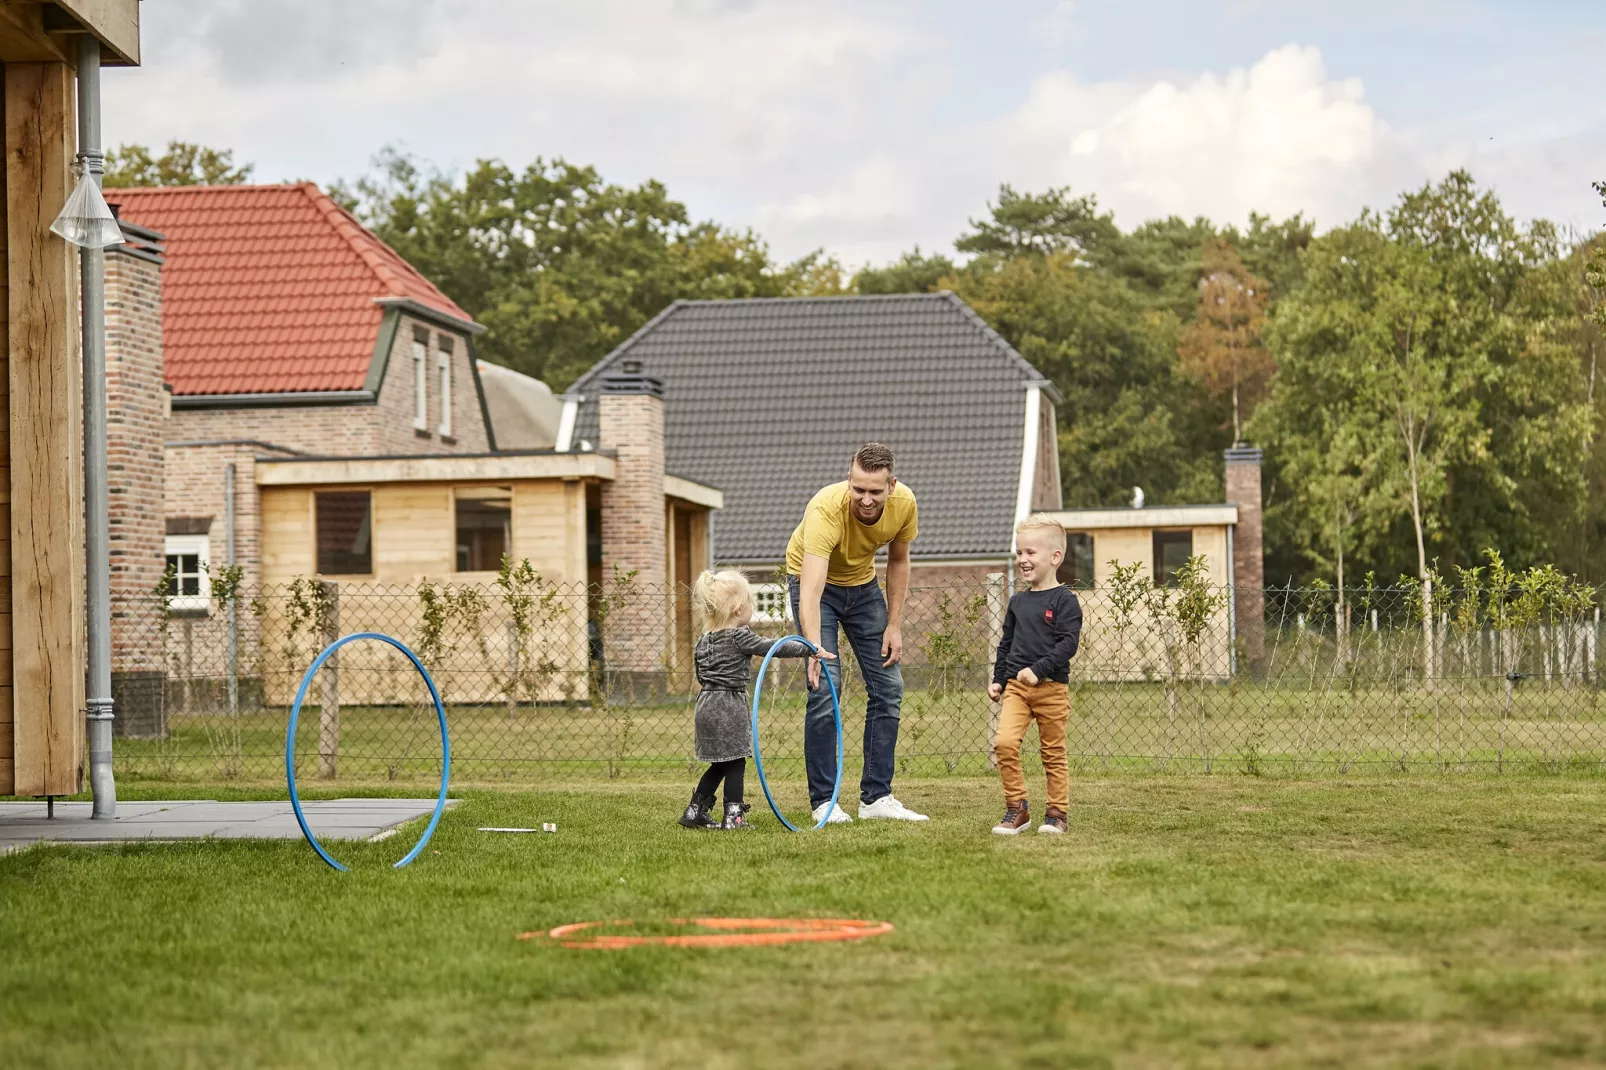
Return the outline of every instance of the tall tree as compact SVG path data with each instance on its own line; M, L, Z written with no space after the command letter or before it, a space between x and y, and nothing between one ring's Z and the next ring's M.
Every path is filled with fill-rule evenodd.
M1095 197L1087 196L1073 198L1068 187L1053 188L1040 195L1018 193L1007 183L1000 188L997 202L988 204L990 218L970 221L971 231L958 239L954 245L959 252L1004 259L1027 255L1086 254L1117 239L1119 231L1108 213L1099 213Z
M936 292L946 277L953 275L957 269L952 260L939 254L926 257L917 246L895 261L880 268L867 266L855 274L852 280L852 289L859 294L895 294Z
M1179 351L1183 370L1202 384L1209 395L1230 398L1233 443L1243 442L1243 419L1259 400L1276 366L1261 340L1269 297L1266 282L1250 273L1235 249L1219 237L1206 246L1196 314L1182 335Z
M334 192L369 226L488 329L478 344L485 358L546 380L555 390L563 388L675 299L773 296L841 286L840 271L816 254L788 267L773 264L765 243L754 234L690 220L685 207L654 180L630 188L605 182L594 168L538 159L519 172L496 160L483 160L461 178L442 174L392 149L377 157L375 171L352 186L337 186Z
M235 165L233 150L213 148L173 139L161 155L155 157L148 147L137 144L125 144L107 153L103 185L110 188L240 184L248 181L255 166L250 163Z
M1577 318L1557 285L1555 233L1543 222L1519 229L1465 174L1454 173L1443 182L1406 195L1387 217L1370 216L1315 240L1304 257L1305 283L1278 306L1267 335L1281 368L1272 398L1255 416L1250 432L1279 456L1300 428L1323 427L1327 414L1343 406L1365 425L1388 431L1390 449L1367 451L1379 459L1377 486L1357 524L1361 556L1380 571L1409 571L1427 579L1435 558L1444 568L1473 560L1484 546L1512 547L1513 555L1538 562L1554 555L1559 535L1581 521L1590 423L1576 351L1566 342L1563 329ZM1283 533L1301 529L1288 516L1308 506L1290 501L1278 522ZM1409 563L1392 549L1402 537L1410 547Z

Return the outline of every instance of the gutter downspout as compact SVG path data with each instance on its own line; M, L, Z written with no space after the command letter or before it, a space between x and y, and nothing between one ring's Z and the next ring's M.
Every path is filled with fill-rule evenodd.
M1236 595L1237 591L1234 547L1235 523L1226 526L1226 568L1228 579L1228 588L1229 604L1228 608L1229 676L1237 677L1237 662Z
M560 397L563 402L559 425L555 435L554 451L560 453L570 452L576 423L578 406L585 399L578 395L564 395Z
M115 820L116 792L112 761L112 735L114 708L111 687L108 488L107 483L107 420L103 248L80 248L82 300L82 345L85 449L84 468L87 627L86 732L93 820ZM100 186L104 167L100 126L100 44L92 34L82 34L78 40L77 84L79 159L86 180Z

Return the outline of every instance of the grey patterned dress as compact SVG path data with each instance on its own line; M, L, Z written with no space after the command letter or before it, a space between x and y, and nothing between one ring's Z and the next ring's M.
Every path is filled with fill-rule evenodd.
M748 696L753 657L765 655L776 640L760 636L747 626L708 632L701 636L695 647L695 671L702 688L696 702L695 725L695 756L699 761L718 762L747 757L753 754ZM802 642L791 641L778 650L777 657L806 657L811 652Z

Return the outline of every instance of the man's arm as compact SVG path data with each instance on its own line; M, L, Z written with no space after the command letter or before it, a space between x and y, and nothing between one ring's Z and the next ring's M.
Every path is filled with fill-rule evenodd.
M888 545L888 563L886 585L886 593L888 608L888 623L883 637L882 652L885 668L901 661L902 646L901 622L910 576L910 545L908 541L894 541Z
M821 642L820 604L826 582L829 562L825 557L804 553L799 585L798 622L801 634L818 648ZM810 658L807 668L808 683L811 690L819 685L820 661L816 658Z

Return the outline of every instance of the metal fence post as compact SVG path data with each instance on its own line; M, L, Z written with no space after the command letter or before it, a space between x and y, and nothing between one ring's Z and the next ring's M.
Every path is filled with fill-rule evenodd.
M320 777L326 779L337 777L340 734L339 652L329 658L322 669L319 747ZM319 597L318 601L322 644L325 648L339 638L339 585L332 581L316 581Z
M228 698L230 715L237 715L239 711L238 690L238 606L239 586L231 575L233 587L228 607ZM225 469L225 546L226 564L231 570L236 563L235 533L236 529L235 509L236 465L230 462Z

